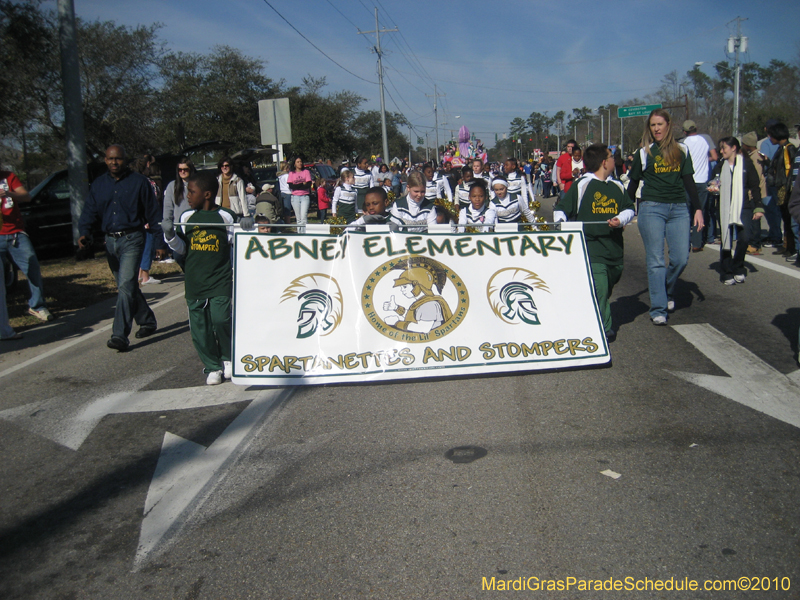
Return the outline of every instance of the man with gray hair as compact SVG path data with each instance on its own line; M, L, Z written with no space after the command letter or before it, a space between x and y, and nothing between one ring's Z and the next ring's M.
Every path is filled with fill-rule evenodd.
M707 212L709 170L709 157L713 160L717 160L716 146L708 134L699 134L694 120L686 120L683 124L683 131L688 135L681 141L688 149L694 169L694 180L701 207L705 216ZM703 243L704 234L693 225L691 229L691 246L693 252L703 251L704 241ZM713 231L709 226L709 235L713 236ZM710 219L705 223L711 223ZM689 199L687 193L687 204Z

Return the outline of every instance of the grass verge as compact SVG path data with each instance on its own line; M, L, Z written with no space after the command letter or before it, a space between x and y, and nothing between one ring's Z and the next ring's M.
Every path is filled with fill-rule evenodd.
M72 313L117 295L117 287L105 257L105 253L99 253L96 258L78 262L73 257L40 261L47 307L56 318ZM18 272L19 280L6 296L11 326L19 332L43 323L39 319L28 314L28 299L31 295L24 273ZM157 278L169 274L180 273L179 265L153 262L150 274Z

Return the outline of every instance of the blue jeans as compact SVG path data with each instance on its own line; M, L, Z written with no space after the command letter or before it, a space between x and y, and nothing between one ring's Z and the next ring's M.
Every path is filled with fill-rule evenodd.
M288 193L281 193L281 198L284 208L284 212L285 218L287 221L289 215L292 210L292 195Z
M742 225L730 225L732 232L736 234L736 242L732 244L732 249L725 249L720 245L720 270L724 280L731 279L735 275L747 274L744 264L747 249L755 229L759 221L752 221L753 209L742 209L741 214Z
M718 238L720 234L719 229L719 198L718 194L707 194L706 208L704 212L704 217L705 231L704 231L706 243L710 244L714 242L715 238Z
M707 183L699 183L695 182L695 185L700 203L701 211L702 209L704 216L706 213L706 207L708 198ZM695 248L701 248L704 244L703 240L706 233L706 231L700 230L699 232L693 223L691 226L691 246ZM687 195L687 203L689 202L688 193ZM690 216L693 211L689 210Z
M292 207L294 211L298 227L297 229L298 233L304 233L305 228L300 226L305 226L310 202L310 197L307 195L292 195L291 199Z
M776 201L776 189L771 187L768 190L768 195L763 198L764 213L768 224L768 234L766 240L774 243L781 244L783 240L781 227L782 221L781 213Z
M0 260L0 268L2 268L2 275L0 275L0 338L8 338L13 336L15 332L13 328L10 326L8 313L7 309L6 298L5 266L3 260Z
M673 296L676 283L688 262L689 251L690 221L688 208L685 203L665 203L649 201L642 201L639 206L638 225L645 249L650 301L650 317L667 316L667 300ZM669 266L664 263L664 244L665 238L669 252Z
M145 244L141 262L139 268L144 271L149 271L151 267L155 251L155 235L146 230L145 235Z
M25 275L28 280L31 296L29 300L30 308L37 310L45 307L42 278L37 257L29 237L24 232L15 234L0 235L0 259L12 261Z
M112 331L112 337L120 339L127 344L133 320L141 327L157 327L155 315L148 305L139 287L138 280L138 274L145 243L145 231L137 231L118 238L106 236L107 261L118 286L118 294Z

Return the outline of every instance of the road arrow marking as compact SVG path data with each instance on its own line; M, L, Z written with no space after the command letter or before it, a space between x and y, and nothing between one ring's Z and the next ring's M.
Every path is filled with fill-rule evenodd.
M202 386L186 388L138 391L166 374L170 370L163 370L123 381L108 389L110 393L87 403L77 403L67 396L59 396L2 411L1 418L66 447L77 451L103 418L108 415L192 409L251 401L213 443L207 448L169 432L165 433L161 452L146 500L138 547L133 570L138 570L152 555L165 549L177 536L187 521L203 504L222 479L227 469L248 446L258 426L273 408L289 398L294 388L253 389L229 384L218 386Z
M82 405L60 396L5 410L0 413L0 418L14 423L30 431L73 450L78 450L85 440L104 417L111 414L154 412L199 408L252 400L256 394L253 390L234 385L208 386L142 391L137 390L148 385L166 374L168 369L126 380L115 386L123 391L116 391Z
M261 390L256 397L208 448L166 432L162 446L162 450L147 497L137 553L134 562L134 571L139 570L153 554L163 551L176 537L192 515L200 508L224 475L226 469L251 441L255 428L270 413L271 409L290 397L294 388Z
M787 376L778 371L749 351L708 324L694 324L692 325L678 325L671 327L730 376L726 377L673 371L668 371L678 377L794 426L800 428L800 370Z
M126 410L127 405L133 402L138 389L147 386L170 371L163 370L128 379L106 388L106 395L88 403L80 403L67 396L58 396L5 410L0 413L0 417L34 433L73 450L77 451L105 415L121 412L131 412Z

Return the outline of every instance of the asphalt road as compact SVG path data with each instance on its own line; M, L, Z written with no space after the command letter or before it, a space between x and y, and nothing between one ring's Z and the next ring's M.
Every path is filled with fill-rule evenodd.
M495 596L505 583L527 586L521 597L574 598L800 598L800 379L797 375L800 271L767 251L751 263L747 283L727 288L718 280L716 246L693 255L681 281L668 328L650 324L643 250L635 224L626 229L626 271L612 298L618 334L610 367L509 376L356 386L346 385L272 391L225 384L208 390L190 339L180 276L146 292L159 320L159 332L121 355L105 347L114 302L93 306L70 320L57 320L0 349L0 482L0 598L276 598L478 598ZM648 591L582 591L579 580L641 587L648 579ZM767 591L703 591L705 580L771 588ZM654 580L671 580L674 588L696 580L700 591L653 591ZM542 580L560 580L570 590L531 591Z

